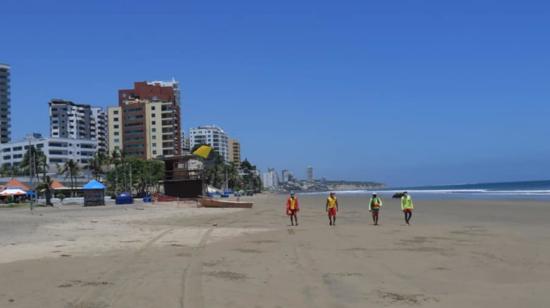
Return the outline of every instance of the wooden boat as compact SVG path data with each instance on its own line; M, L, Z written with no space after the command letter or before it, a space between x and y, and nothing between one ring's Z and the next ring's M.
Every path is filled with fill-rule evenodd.
M214 208L252 208L253 204L252 202L230 201L232 200L223 200L208 198L202 198L198 200L201 207Z

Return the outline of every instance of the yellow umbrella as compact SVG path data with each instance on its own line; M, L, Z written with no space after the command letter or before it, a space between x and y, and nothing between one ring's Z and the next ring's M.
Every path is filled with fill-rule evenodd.
M193 154L203 158L206 159L207 159L210 154L213 148L207 145L203 145L201 146L193 152Z

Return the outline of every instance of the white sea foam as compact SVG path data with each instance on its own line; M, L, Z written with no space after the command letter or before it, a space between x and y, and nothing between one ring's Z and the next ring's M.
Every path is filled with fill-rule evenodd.
M498 190L476 189L411 189L406 191L410 194L442 195L459 194L467 195L504 196L550 196L550 190ZM353 195L370 194L374 192L369 190L347 190L343 191L336 191L336 194L345 195ZM405 190L377 190L377 193L383 195L390 195L403 192ZM329 192L314 192L310 193L305 193L303 194L312 195L326 194Z

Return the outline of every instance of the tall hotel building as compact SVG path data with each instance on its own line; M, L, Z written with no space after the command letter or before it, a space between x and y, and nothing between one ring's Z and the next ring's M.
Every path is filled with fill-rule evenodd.
M124 153L128 156L140 157L146 159L181 155L181 127L180 104L180 92L177 80L168 81L134 82L134 89L119 90L119 107L109 109L109 127L114 129L109 134L109 140L114 141L110 147L111 153L117 146L121 147ZM115 130L117 125L119 129Z
M53 99L49 102L50 122L50 136L53 138L63 138L87 140L93 140L97 141L97 148L99 152L105 153L107 149L107 117L105 111L101 108L83 104L77 104L71 101L57 99Z
M0 143L7 143L11 141L11 117L10 104L11 106L10 97L10 66L4 64L0 64Z
M190 145L191 149L198 145L205 144L210 145L226 162L230 162L229 149L229 139L227 135L222 128L212 125L206 125L190 129Z
M234 163L235 165L240 166L241 162L241 150L240 143L238 140L234 139L229 139L228 142L228 151L229 161Z

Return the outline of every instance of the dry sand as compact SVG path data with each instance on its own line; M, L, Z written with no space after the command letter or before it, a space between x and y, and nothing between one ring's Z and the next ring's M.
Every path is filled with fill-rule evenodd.
M249 210L227 209L196 209L191 204L126 207L82 208L78 207L40 208L32 216L28 209L0 209L0 307L245 307L550 307L550 204L539 202L501 201L417 201L412 226L404 225L397 201L386 199L381 214L381 226L372 226L365 199L355 196L339 198L341 206L336 226L330 227L324 212L324 196L301 196L300 227L290 227L283 208L284 196L263 195L254 197L255 207Z

